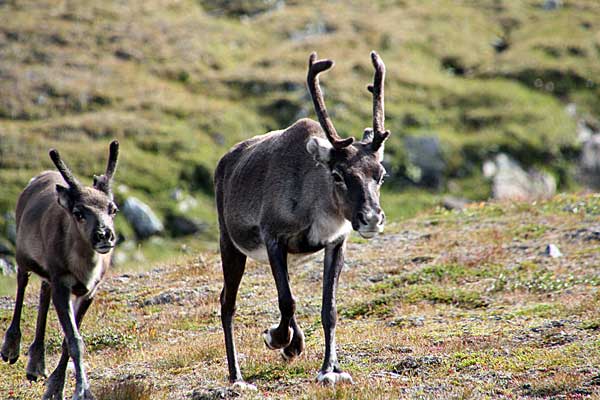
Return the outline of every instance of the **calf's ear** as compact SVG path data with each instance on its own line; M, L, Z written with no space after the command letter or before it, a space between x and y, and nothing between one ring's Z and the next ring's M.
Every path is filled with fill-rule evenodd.
M71 211L73 207L74 202L72 196L72 195L69 189L61 185L57 184L56 186L57 198L58 202L61 206L69 211Z

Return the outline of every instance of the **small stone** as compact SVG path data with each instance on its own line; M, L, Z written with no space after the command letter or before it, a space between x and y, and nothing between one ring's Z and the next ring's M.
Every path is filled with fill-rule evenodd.
M563 255L557 246L553 244L548 244L545 251L545 254L553 258L557 258L562 256Z
M16 273L16 268L14 264L13 264L9 261L3 258L0 258L0 275L8 275Z

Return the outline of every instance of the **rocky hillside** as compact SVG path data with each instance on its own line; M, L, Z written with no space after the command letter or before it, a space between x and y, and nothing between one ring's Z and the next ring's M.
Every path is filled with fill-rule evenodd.
M51 165L46 152L55 145L76 172L87 179L102 169L109 139L118 138L122 144L122 156L117 178L120 203L132 196L150 205L170 236L178 233L177 217L186 216L211 240L215 227L211 179L216 160L237 140L285 126L301 116L314 116L304 84L308 54L314 50L337 61L335 69L322 79L329 107L340 133L358 136L370 122L370 97L364 86L373 78L368 53L377 48L387 65L387 125L394 133L387 146L390 177L385 198L388 215L397 218L438 202L438 192L416 192L411 188L423 186L473 199L484 199L492 195L492 184L481 175L484 162L506 152L526 169L534 167L550 174L560 190L573 187L580 144L576 136L596 133L600 99L600 5L596 0L456 1L383 0L370 2L337 1L221 0L43 1L17 0L0 2L0 237L0 246L9 247L10 214L20 190L34 174ZM134 229L120 216L119 229L124 238L135 239Z
M277 295L269 267L249 261L238 298L236 333L242 374L260 390L243 398L254 399L410 399L421 398L444 399L579 399L600 397L600 251L600 196L560 196L548 202L473 204L463 211L438 211L388 227L386 233L369 242L354 238L350 245L338 292L338 353L342 367L352 375L356 384L335 389L320 387L314 383L321 361L324 344L320 318L322 255L290 268L293 292L297 299L297 318L306 335L307 352L292 363L286 364L277 352L266 350L260 333L278 320ZM105 281L82 326L91 386L99 400L210 400L240 397L227 383L227 367L219 314L218 296L222 286L219 256L213 251L160 264L145 273L115 272ZM26 349L33 337L38 291L34 281L25 298L22 356L15 365L0 363L0 392L3 398L26 400L40 398L44 382L28 384L25 377ZM49 314L47 365L51 369L58 360L62 338L54 311ZM7 328L12 313L13 296L0 297L0 331ZM72 395L74 378L69 377L66 395Z

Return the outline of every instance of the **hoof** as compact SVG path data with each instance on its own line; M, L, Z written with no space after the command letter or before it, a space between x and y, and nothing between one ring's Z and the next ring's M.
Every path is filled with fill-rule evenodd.
M288 338L287 342L279 341L278 343L277 338L273 338L273 333L276 332L278 325L274 325L269 329L265 330L263 333L263 339L267 348L273 350L281 349L289 345L292 340L294 332L292 328L288 328Z
M77 396L74 395L72 399L73 400L95 400L95 398L89 389L84 391L83 395Z
M320 372L317 377L317 382L325 386L333 386L337 384L354 384L352 377L348 373L342 372L339 373L335 372Z
M281 355L284 361L289 362L301 355L304 350L305 345L304 344L304 335L302 331L298 328L297 330L294 330L293 337L291 343L286 347L280 350Z
M0 352L0 355L3 361L13 364L18 360L20 351L20 345L21 337L20 333L10 335L7 331L5 338L4 343Z
M234 383L233 382L232 389L237 390L241 392L249 391L254 392L252 391L257 391L257 387L255 385L242 381L238 381Z
M38 376L30 373L26 373L26 377L29 382L37 382Z
M40 377L47 378L47 374L45 366L45 357L42 352L41 355L30 350L29 355L29 360L26 369L27 379L30 381L36 381Z
M3 361L6 362L8 362L10 365L15 364L18 359L18 356L14 357L15 358L10 358L2 354L1 356Z
M280 353L284 361L289 362L296 358L297 355L295 354L287 354L286 349L280 349Z

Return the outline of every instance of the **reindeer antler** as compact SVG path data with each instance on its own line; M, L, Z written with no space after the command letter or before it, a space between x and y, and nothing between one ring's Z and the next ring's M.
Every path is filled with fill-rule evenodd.
M389 137L390 132L384 128L385 115L384 112L384 89L385 67L384 63L376 52L372 50L371 55L372 63L375 69L374 80L373 84L368 85L367 89L373 94L373 137L372 146L375 151L377 151L385 140Z
M316 60L317 56L316 52L313 52L309 58L309 66L307 80L308 87L310 92L319 121L328 139L334 148L339 149L346 147L352 144L355 138L350 137L343 140L338 134L328 114L326 109L322 92L319 83L318 74L333 67L334 63L332 60Z
M117 140L113 140L110 144L109 151L109 158L108 160L105 174L98 177L94 175L94 187L99 190L103 191L110 195L111 193L111 184L112 178L116 169L117 165L119 150L119 143Z
M59 153L56 149L52 149L49 151L49 155L56 167L63 177L64 179L71 189L77 192L81 191L81 185L77 179L74 176L70 170L62 160Z

